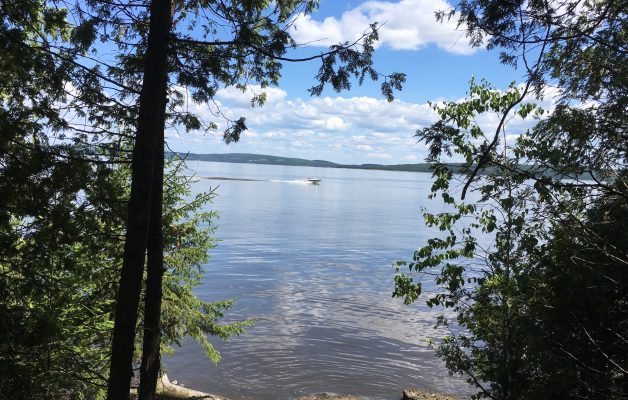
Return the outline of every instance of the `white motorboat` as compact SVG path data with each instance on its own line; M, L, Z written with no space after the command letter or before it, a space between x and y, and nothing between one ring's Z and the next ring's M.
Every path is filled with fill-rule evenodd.
M308 178L304 180L306 181L304 182L310 183L316 185L318 185L321 181L321 179L317 178Z

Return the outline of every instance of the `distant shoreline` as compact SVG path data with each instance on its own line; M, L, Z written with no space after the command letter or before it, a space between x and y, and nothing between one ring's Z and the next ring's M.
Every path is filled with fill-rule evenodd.
M292 158L258 154L242 153L216 154L207 154L172 152L167 152L165 157L170 158L176 156L189 161L200 161L253 164L272 165L302 166L307 167L352 169L412 172L423 172L432 173L431 165L427 163L386 165L382 164L341 164L323 160L311 160L296 158ZM451 164L454 173L460 172L462 168L460 164Z
M250 164L295 166L325 168L369 170L432 173L432 164L427 163L405 164L394 164L390 165L378 164L341 164L323 160L311 160L250 153L204 154L176 152L166 152L165 157L170 159L176 156L189 161L199 161ZM545 169L541 167L523 164L518 164L520 171L536 174L538 176L543 176L557 178L553 171ZM460 163L447 163L446 165L453 174L464 174L469 173L468 166ZM564 176L561 178L570 180L577 179L583 180L593 179L594 173L589 172L576 176ZM479 169L478 175L489 175L498 171L496 166Z

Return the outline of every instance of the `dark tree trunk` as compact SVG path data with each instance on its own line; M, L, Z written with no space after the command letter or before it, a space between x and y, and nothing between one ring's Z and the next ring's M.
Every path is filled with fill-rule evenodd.
M161 142L158 146L156 152L151 212L147 245L147 272L144 317L144 328L142 358L140 374L139 400L155 400L156 388L160 367L160 352L161 330L160 319L161 315L162 287L164 269L162 204L163 192L164 160L163 129L161 135Z
M107 398L109 400L118 400L129 399L130 383L133 372L133 365L134 342L148 234L155 165L156 148L161 143L160 134L163 130L163 116L166 96L165 83L167 76L167 62L168 42L172 21L172 0L152 0L150 7L150 18L146 58L142 88L139 101L139 113L135 143L133 154L131 191L129 203L127 227L122 268L115 312L115 321L112 344L112 353Z

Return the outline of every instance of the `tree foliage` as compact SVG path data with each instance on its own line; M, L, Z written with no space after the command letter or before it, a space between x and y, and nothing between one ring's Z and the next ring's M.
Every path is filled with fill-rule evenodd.
M403 74L382 75L373 68L372 55L377 34L376 24L366 28L363 36L350 43L340 43L324 53L302 58L290 58L288 52L298 46L288 33L297 15L311 13L318 1L243 1L149 0L108 2L55 0L46 2L24 0L0 3L0 164L4 187L2 217L4 289L7 293L4 314L26 313L29 318L15 321L5 338L7 348L27 351L30 344L17 345L13 334L23 328L32 334L32 353L42 345L66 339L73 327L78 329L92 320L73 315L84 309L75 302L94 289L93 304L82 302L104 320L92 337L77 335L77 341L109 335L113 293L119 293L115 317L122 319L114 332L113 371L120 371L113 397L127 395L132 356L139 337L134 329L142 324L140 305L152 197L161 198L160 152L165 128L210 131L222 126L226 143L238 141L247 124L244 118L227 119L213 100L219 88L234 86L243 90L255 83L264 88L278 83L282 63L317 60L322 64L310 92L318 96L327 84L337 91L349 89L354 79L361 84L365 79L380 80L382 92L390 101L405 79ZM208 333L224 337L241 331L241 325L221 329L214 321L230 303L210 305L192 296L191 288L201 275L194 266L203 259L208 241L193 227L205 217L192 214L203 199L194 200L187 211L164 191L164 206L174 207L161 217L150 217L152 226L166 238L177 237L182 242L154 241L153 252L164 253L170 266L163 278L164 296L174 303L163 302L162 332L169 343L189 334L203 342L210 357L218 356L205 337ZM92 363L74 364L35 357L7 364L34 372L23 376L26 383L40 380L51 389L35 388L30 393L48 392L54 398L56 388L66 387L69 394L79 393L49 371L63 365L76 380L94 388L110 378L100 367L109 361L100 351L111 344L81 344L68 353L58 347L53 350L58 356L84 352L95 355ZM61 274L76 284L58 281L59 298L33 290L39 283L29 273L48 281ZM190 111L190 104L207 105L213 115L209 121ZM167 213L181 213L189 225L176 224ZM146 294L147 304L160 304L161 290L155 296ZM266 96L261 92L252 97L252 105L262 105ZM126 229L125 252L120 254L121 229ZM48 320L54 333L34 328ZM58 306L57 313L46 313L40 308L48 301L48 310ZM58 313L68 311L73 319L62 319ZM16 300L21 296L35 296L31 302ZM93 371L86 375L81 366L88 364ZM33 197L22 202L21 191ZM122 276L117 284L112 281L116 272ZM67 261L71 249L78 257Z
M429 145L429 161L433 163L434 179L430 197L442 197L448 208L440 214L424 213L426 224L439 229L445 235L431 239L415 253L412 262L399 264L394 295L404 297L406 302L415 301L422 292L422 279L435 273L438 292L428 294L428 305L448 310L437 322L445 325L455 320L451 334L438 343L437 352L452 373L462 374L477 388L476 397L499 399L578 398L626 398L628 394L628 289L628 244L624 231L628 206L626 144L626 7L616 1L548 3L544 2L461 1L454 12L438 14L442 18L457 16L461 25L467 28L472 44L502 49L502 61L522 69L528 75L525 84L500 91L485 83L472 82L466 100L435 105L441 120L417 132L417 137ZM557 86L559 95L554 106L543 113L530 101L545 94L551 85ZM508 129L511 118L537 118L535 125L525 132ZM466 174L454 175L444 163L452 158L465 160ZM492 113L498 125L489 131L477 121Z
M0 386L0 394L7 398L27 398L31 397L58 398L72 394L91 395L104 383L102 367L108 363L106 350L111 326L111 294L115 286L116 256L118 252L120 226L109 221L119 221L121 208L111 187L93 187L92 183L111 179L104 169L93 169L83 164L80 168L72 162L62 162L41 152L34 154L13 154L17 159L3 158L2 175L2 215L0 268L2 277L0 311L3 322L0 361L3 377Z
M115 167L59 160L42 149L37 154L13 153L4 157L1 170L2 214L0 270L0 316L4 322L0 340L1 396L8 398L94 398L102 395L106 386L113 321L113 306L122 256L129 178L129 167L126 163ZM243 324L219 325L218 320L233 302L208 303L195 296L192 289L199 285L212 243L214 212L205 211L213 193L200 193L188 201L190 194L186 178L175 176L176 164L171 164L164 199L166 277L164 286L163 323L164 351L169 351L185 337L190 336L201 342L212 359L217 362L219 356L205 336L209 334L225 338L243 332ZM135 340L141 344L141 329ZM75 149L76 157L83 155Z

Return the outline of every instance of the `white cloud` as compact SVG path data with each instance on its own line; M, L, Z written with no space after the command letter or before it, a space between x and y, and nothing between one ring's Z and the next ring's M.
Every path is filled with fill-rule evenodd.
M248 129L239 142L226 146L222 141L222 132L227 126L223 118L217 117L214 104L198 106L198 110L203 120L215 122L218 126L217 134L184 134L182 130L170 130L166 133L170 146L176 150L203 153L245 152L314 159L322 159L342 163L366 163L375 161L389 163L421 162L426 157L426 146L418 143L415 134L417 130L430 125L438 120L438 114L427 104L410 103L398 100L390 103L384 100L368 97L336 97L287 99L284 91L278 89L271 95L272 100L262 107L251 108L249 102L229 91L220 91L216 99L224 115L233 120L245 116ZM535 122L530 118L524 120L518 117L508 119L506 131L510 141L531 127ZM499 122L499 117L493 113L486 113L475 118L488 137L492 137ZM546 110L552 110L552 102L549 96L541 103Z
M217 115L214 104L199 106L198 111L205 122L213 121L218 125L217 134L184 134L180 137L168 135L169 141L176 150L186 151L192 148L198 153L244 152L291 156L312 159L327 159L331 161L345 163L365 163L377 159L392 162L401 162L401 155L415 151L416 142L413 138L415 130L435 122L438 116L429 106L398 101L390 103L384 100L367 97L356 97L348 98L338 97L286 99L279 95L262 107L251 108L248 100L238 91L220 91L216 98L223 114L233 120L242 116L246 118L247 131L243 135L239 143L232 144L227 147L223 144L221 132L227 127L226 122ZM196 142L202 137L203 145Z
M247 130L242 133L242 137L250 138L254 138L259 137L258 133L252 130Z
M402 0L397 2L383 1L378 0L366 2L343 13L340 18L328 17L321 21L315 19L317 15L298 15L290 32L297 42L311 46L327 46L341 42L353 42L361 36L371 23L376 22L380 24L380 39L376 46L385 45L396 50L419 50L430 44L434 44L446 51L458 54L471 54L476 50L468 45L468 41L463 32L456 27L456 18L441 23L435 20L435 12L441 10L448 10L453 7L445 0Z
M285 137L287 133L283 132L275 131L270 131L262 134L263 137L266 138L270 138Z
M357 149L363 151L373 151L374 149L374 147L370 145L366 144L359 144L354 147Z
M393 158L392 155L385 153L370 153L366 156L373 158L385 160L389 160Z
M368 139L366 135L355 135L351 136L351 138L354 142L359 143L363 143L367 141L368 141Z
M415 162L419 161L419 157L415 155L407 155L402 157L403 160L411 162Z
M234 87L222 88L218 90L216 97L242 107L247 107L251 105L251 100L254 96L258 96L264 94L266 95L266 104L272 104L283 100L288 95L285 91L279 88L271 87L262 88L258 85L251 85L244 91Z
M326 118L324 125L326 129L331 130L345 130L349 128L351 124L347 124L342 118L335 116L333 116L327 119Z

